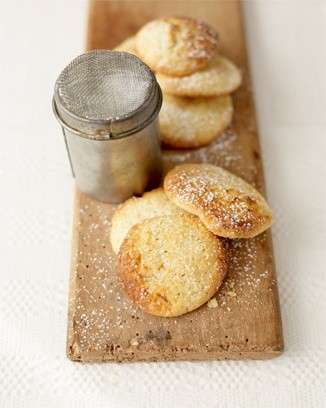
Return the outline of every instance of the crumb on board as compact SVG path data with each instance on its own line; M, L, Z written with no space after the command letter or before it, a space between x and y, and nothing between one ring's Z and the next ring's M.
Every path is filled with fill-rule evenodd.
M133 338L132 340L131 338L130 345L136 347L139 345L139 341L135 338Z
M218 303L215 297L214 297L207 302L207 307L210 308L216 308L218 305Z

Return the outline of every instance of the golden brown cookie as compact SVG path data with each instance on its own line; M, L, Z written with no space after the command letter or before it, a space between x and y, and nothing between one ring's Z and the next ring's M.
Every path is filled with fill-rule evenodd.
M129 37L113 49L116 51L121 51L128 52L132 54L137 56L136 48L135 43L135 36L131 36L133 37Z
M232 119L233 111L232 98L228 95L210 98L187 98L164 94L163 97L163 102L159 117L161 139L163 144L171 147L180 148L193 148L203 146L208 144L213 140L229 126Z
M198 216L208 229L218 236L230 238L250 238L259 234L271 226L272 220L272 213L267 203L263 197L257 190L242 179L219 167L209 164L185 164L176 167L167 174L164 180L164 190L169 199L185 210Z
M146 24L136 35L136 47L137 53L142 59L146 63L155 71L169 75L178 76L188 75L207 66L209 62L217 53L217 33L209 26L205 23L189 18L173 17L154 20Z
M183 77L175 77L157 73L157 79L163 91L173 95L193 97L206 97L224 95L228 94L236 90L241 85L241 72L231 61L224 57L220 56L216 56L209 64L207 67L202 70Z
M119 251L119 273L123 288L130 299L148 313L155 315L168 317L181 315L197 308L209 300L220 286L226 273L226 258L222 240L218 238L208 231L198 218L190 214L184 213L157 217L146 220L130 229Z
M158 188L149 192L147 192L141 197L133 197L129 199L117 208L112 218L112 223L110 237L112 247L115 253L118 253L120 247L129 230L132 226L152 217L170 214L174 212L184 212L169 200L166 196L162 188Z

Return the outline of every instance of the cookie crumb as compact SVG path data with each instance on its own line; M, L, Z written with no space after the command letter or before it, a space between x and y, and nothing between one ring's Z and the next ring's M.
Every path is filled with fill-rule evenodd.
M139 345L139 341L138 343L137 339L133 339L130 341L130 345L132 346L136 346L135 347Z
M217 302L216 298L213 298L207 302L207 307L210 308L216 308L218 306L218 302Z

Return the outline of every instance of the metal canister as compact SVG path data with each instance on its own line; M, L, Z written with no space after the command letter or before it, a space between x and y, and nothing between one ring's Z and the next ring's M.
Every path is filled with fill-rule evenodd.
M147 65L135 56L125 52L94 50L77 57L64 69L56 81L53 102L54 113L61 124L73 175L80 190L98 200L113 203L118 203L133 195L140 195L147 189L159 184L162 170L162 162L158 126L158 115L162 102L162 93L154 75Z

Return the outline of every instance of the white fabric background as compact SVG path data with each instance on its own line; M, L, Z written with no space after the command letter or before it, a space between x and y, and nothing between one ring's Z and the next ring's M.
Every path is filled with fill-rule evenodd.
M73 184L60 130L51 113L52 86L57 75L67 62L84 49L86 2L75 0L1 1L0 26L0 226L1 230L0 287L0 404L1 408L76 407L142 408L189 407L265 407L326 407L326 264L325 260L326 224L326 7L326 1L253 1L244 3L248 40L270 203L275 210L276 223L273 229L286 350L281 358L263 362L238 362L80 365L66 360L65 353L67 297L72 215Z

